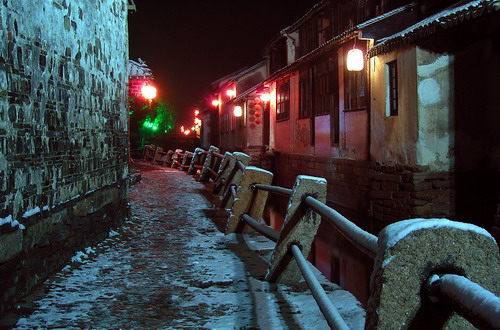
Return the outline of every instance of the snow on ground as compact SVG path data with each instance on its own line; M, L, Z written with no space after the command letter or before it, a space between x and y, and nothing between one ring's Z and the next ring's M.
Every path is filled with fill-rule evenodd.
M264 282L268 259L275 243L259 236L233 234L223 235L227 213L213 208L219 203L205 186L184 173L177 170L142 165L142 181L135 185L131 193L132 205L132 217L120 232L111 231L107 240L95 247L89 247L77 253L72 263L45 283L40 299L25 302L24 308L32 313L19 319L16 329L49 328L201 328L241 328L282 329L293 328L312 329L327 328L327 325L306 285L292 287ZM330 283L316 271L321 282L336 307L352 329L364 329L364 311L351 294Z

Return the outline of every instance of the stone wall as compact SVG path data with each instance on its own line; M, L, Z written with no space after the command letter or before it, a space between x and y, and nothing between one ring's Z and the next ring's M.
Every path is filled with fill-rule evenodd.
M449 172L432 172L426 167L398 164L383 165L375 162L338 158L327 158L290 154L277 154L274 167L275 179L274 184L292 188L296 175L303 174L327 178L328 190L328 202L333 206L349 213L348 217L353 216L352 220L361 219L360 225L365 229L376 233L388 224L401 220L420 217L454 217L453 178ZM367 217L373 221L366 221Z
M127 215L128 186L127 181L127 71L128 53L127 4L125 0L31 1L5 0L0 6L0 262L0 314L13 305L18 298L28 292L49 274L65 264L75 251L103 239L110 228L123 222Z

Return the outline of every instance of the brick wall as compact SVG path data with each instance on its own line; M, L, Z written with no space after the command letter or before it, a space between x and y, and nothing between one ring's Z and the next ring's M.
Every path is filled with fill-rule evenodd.
M453 193L453 179L450 173L443 172L429 172L426 167L398 164L384 165L373 162L339 158L324 158L311 156L288 154L277 154L274 167L275 179L274 184L292 188L296 175L303 174L327 178L328 185L328 200L331 205L347 213L356 223L360 219L360 226L375 233L387 225L396 221L418 217L450 217L454 216Z
M0 5L0 256L0 314L13 305L16 300L49 274L63 265L76 250L100 241L111 227L120 224L127 215L127 64L128 60L127 3L122 0L90 0L72 1L62 0L26 2L22 5L16 0L5 0Z

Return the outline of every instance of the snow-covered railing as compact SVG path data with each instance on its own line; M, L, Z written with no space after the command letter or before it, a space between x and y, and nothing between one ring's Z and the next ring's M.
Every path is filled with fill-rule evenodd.
M470 328L469 322L481 328L500 329L500 256L496 242L487 231L474 225L456 222L445 219L410 219L389 225L376 236L363 230L326 204L326 180L322 178L299 175L292 189L271 185L273 173L256 167L247 166L249 157L241 153L226 153L219 167L216 179L216 192L233 201L225 233L243 233L247 225L256 230L276 243L266 278L270 282L297 284L304 277L328 323L333 328L346 328L345 323L312 274L306 260L322 217L332 223L337 230L363 252L375 260L370 283L370 295L366 312L366 329L402 328L430 326L436 328ZM269 192L287 196L289 200L283 228L279 232L261 221ZM211 164L206 158L205 165ZM222 206L228 206L227 200Z

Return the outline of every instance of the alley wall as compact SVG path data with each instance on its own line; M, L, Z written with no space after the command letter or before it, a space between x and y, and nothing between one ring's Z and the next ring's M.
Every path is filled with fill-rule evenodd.
M0 314L11 308L17 299L27 293L50 273L62 267L77 250L105 237L110 228L122 222L127 216L128 189L127 184L127 71L128 51L127 4L125 0L35 1L5 0L0 6L0 275Z

